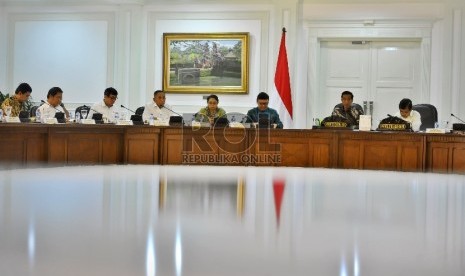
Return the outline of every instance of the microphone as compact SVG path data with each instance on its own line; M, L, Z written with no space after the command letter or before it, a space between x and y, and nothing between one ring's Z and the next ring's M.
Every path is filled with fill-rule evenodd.
M463 123L465 123L465 121L464 121L456 116L452 113L451 112L451 116L457 119Z
M94 111L94 113L100 114L102 113L86 105L83 105L84 108L90 108L88 109Z
M171 109L166 107L167 106L162 106L162 108L164 108L179 116L182 117L182 115L176 112Z
M64 112L58 109L47 102L43 100L40 101L45 104L46 104L51 107L55 109L57 111L61 113L65 113Z
M135 114L136 112L128 108L123 105L121 105L121 107L130 111Z

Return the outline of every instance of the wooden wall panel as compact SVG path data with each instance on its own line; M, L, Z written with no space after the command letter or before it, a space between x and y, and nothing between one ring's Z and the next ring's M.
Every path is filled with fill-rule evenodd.
M461 144L455 144L453 149L452 150L452 164L451 168L453 173L461 173L461 174L465 173L465 146Z
M449 161L449 149L446 147L434 146L431 150L430 159L430 167L432 172L446 172L448 171Z
M311 141L309 144L310 148L309 153L309 158L310 162L309 166L314 167L319 167L330 168L330 158L330 147L329 143L320 142L316 141Z
M374 143L369 142L364 145L362 169L367 169L380 170L378 169L387 170L395 170L397 167L397 148L395 144L394 145L380 142Z
M337 130L299 130L213 129L200 129L142 126L82 125L0 124L0 143L7 146L0 147L0 163L5 164L20 164L27 165L39 162L47 162L55 164L121 164L125 163L144 164L184 164L251 165L315 167L410 171L423 171L465 173L465 135L441 134L343 131ZM263 155L279 155L279 159L263 159ZM207 161L194 158L201 155L210 155Z
M400 153L401 158L400 162L400 166L396 169L398 169L402 171L417 171L419 170L417 169L422 167L422 162L423 158L422 157L423 153L422 152L422 148L418 148L420 147L414 145L410 146L403 146Z
M362 164L361 160L362 156L362 150L360 145L360 141L341 141L340 143L339 156L338 161L339 159L339 167L351 169L360 169L362 168Z

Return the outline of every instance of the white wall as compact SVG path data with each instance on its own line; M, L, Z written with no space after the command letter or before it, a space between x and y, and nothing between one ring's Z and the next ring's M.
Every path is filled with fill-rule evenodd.
M0 79L0 91L12 93L19 82L24 80L32 84L34 100L44 98L48 89L56 84L65 90L64 100L72 106L101 100L104 87L113 86L121 93L118 102L134 109L150 100L153 91L162 87L162 32L218 32L228 31L249 32L251 36L250 61L250 90L248 95L220 95L220 103L228 111L245 111L255 105L256 94L261 91L267 91L271 97L271 106L279 110L282 117L287 117L276 91L273 81L282 26L287 28L287 45L294 104L294 127L306 127L310 123L313 103L309 104L313 92L310 77L317 69L310 66L309 60L319 57L308 51L312 46L306 38L312 30L307 27L309 22L325 21L340 22L346 21L361 22L365 20L384 21L432 21L431 40L430 102L437 106L442 119L450 119L446 116L452 112L465 118L465 75L465 3L461 1L426 1L414 0L410 3L394 3L390 1L378 0L374 3L344 4L334 4L316 0L272 0L228 1L224 4L208 1L145 1L129 0L121 1L66 2L53 1L15 2L0 1ZM168 94L168 102L180 112L195 111L206 103L200 94ZM52 49L47 46L47 41L54 41ZM86 54L72 55L80 51Z

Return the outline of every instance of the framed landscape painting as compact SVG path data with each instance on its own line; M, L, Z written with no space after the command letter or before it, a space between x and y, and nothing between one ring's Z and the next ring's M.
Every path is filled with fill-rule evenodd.
M163 56L164 60L163 65L163 90L167 92L180 93L221 93L244 94L248 93L248 65L249 33L164 33L163 38Z

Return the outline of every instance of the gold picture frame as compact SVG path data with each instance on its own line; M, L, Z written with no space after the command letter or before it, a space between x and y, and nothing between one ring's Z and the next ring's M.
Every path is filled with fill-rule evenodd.
M248 94L248 89L249 73L248 69L249 65L249 33L163 33L163 90L168 93L221 94Z

